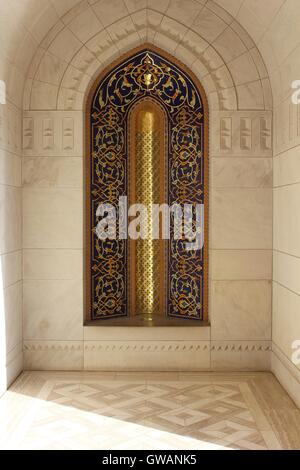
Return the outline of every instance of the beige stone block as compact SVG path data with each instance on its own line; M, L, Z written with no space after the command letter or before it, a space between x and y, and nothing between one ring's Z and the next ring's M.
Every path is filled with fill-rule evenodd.
M191 67L191 70L195 73L198 78L198 79L202 81L203 77L204 77L210 73L206 67L201 60L197 59Z
M299 147L295 147L281 154L274 157L274 187L287 185L296 183L300 183L300 168Z
M168 1L170 0L151 0L151 3L148 2L148 8L151 10L152 9L159 12L164 13L165 13L170 2Z
M122 19L106 28L115 44L118 44L118 47L121 53L124 53L140 44L141 43L141 39L130 16L126 18Z
M239 158L234 158L210 158L212 177L212 184L214 188L272 188L272 158L247 158L243 157Z
M37 48L36 49L30 65L27 72L27 79L33 80L34 79L39 67L40 63L44 56L46 52L46 48L40 46Z
M203 53L201 57L200 58L210 70L216 70L224 65L224 62L222 58L212 46L209 46Z
M263 78L262 81L263 92L265 108L267 110L272 110L273 108L273 96L270 81L268 78Z
M82 281L72 280L44 280L40 281L34 280L29 281L25 281L23 287L23 312L24 322L23 331L25 340L37 340L41 339L54 340L81 340L83 336L83 288Z
M63 2L60 0L52 0L52 3L59 16L60 17L61 17L66 14L69 10L79 4L83 0L64 0L64 2Z
M26 27L30 32L39 45L45 36L45 32L49 31L56 22L59 21L59 17L53 5L46 2L39 2L35 5L32 1L30 6L32 7L28 8L27 15ZM36 7L40 9L36 14L32 8ZM22 20L24 23L24 18Z
M136 29L143 40L146 41L147 33L147 11L148 10L144 9L143 10L139 10L131 14L131 18L134 24Z
M173 1L169 2L169 5L165 13L165 15L179 21L187 26L191 26L195 21L195 17L196 19L201 11L201 16L202 14L203 2L199 2L195 0L182 0L180 1Z
M274 251L273 256L273 280L300 295L300 258L283 253Z
M14 154L4 150L0 149L0 184L13 186L20 187L21 185L21 160L20 156Z
M207 8L205 6L201 11L201 12L195 20L191 28L196 32L203 37L210 43L211 43L226 29L227 25L223 20Z
M32 85L33 80L28 78L29 79L26 79L24 86L24 90L22 99L23 109L25 111L29 110L30 108L31 93Z
M260 78L264 79L268 78L269 74L262 56L260 52L257 48L258 47L253 47L249 51L258 70Z
M282 94L284 98L289 97L294 90L291 89L291 85L293 81L297 79L299 71L300 64L300 60L299 56L300 52L300 48L299 43L281 64L279 70L281 78Z
M209 74L202 78L202 83L204 88L207 95L216 91L217 91L215 82L211 74Z
M103 27L92 9L88 7L85 11L75 17L68 25L68 27L79 40L84 43L94 36L96 34L103 29Z
M183 45L179 44L176 48L176 55L177 59L186 65L186 66L191 67L191 66L197 59L196 55L193 53ZM201 82L204 87L207 94L208 90L205 83ZM205 80L206 76L204 79Z
M215 2L212 0L208 0L205 5L206 7L217 15L224 21L229 25L232 23L233 19L232 15L225 10L225 9L220 6Z
M81 158L75 157L24 157L23 160L22 169L23 187L58 188L82 188L83 184L83 163Z
M136 32L136 29L134 24L130 16L128 16L115 22L111 25L107 27L107 30L113 42L117 42L121 41L121 50L123 47L124 41L126 38L126 36L129 36Z
M175 54L175 51L180 41L176 36L170 37L163 33L159 32L158 32L154 34L153 41L152 41L155 46L159 47L169 53L173 55Z
M272 250L212 250L209 261L211 277L214 280L270 280L272 277Z
M14 349L22 340L22 282L18 282L4 289L4 305L1 307L4 308L5 319L5 323L6 353L8 353Z
M155 35L156 29L160 24L164 16L156 11L150 9L148 10L147 11L147 19L148 33L151 28Z
M82 214L61 213L23 215L23 248L37 248L44 249L42 248L59 249L63 248L74 249L82 249L83 244L82 223L83 225Z
M0 106L0 149L19 155L21 152L21 137L20 133L21 129L21 112L13 105L9 102L6 103L8 104Z
M214 249L272 249L272 189L216 189L212 190L211 207L212 212L211 221L211 247Z
M234 84L232 78L228 69L226 65L223 65L223 66L213 72L212 75L216 82L217 82L216 87L223 89L230 89L234 87Z
M273 93L274 107L279 104L282 100L281 92L282 90L281 85L282 87L281 80L281 73L277 59L275 50L273 50L272 44L268 35L268 33L261 39L259 49L264 61L266 68L267 68L269 77L272 82L272 89Z
M300 224L299 199L300 197L300 184L296 184L288 186L274 189L274 235L273 233L274 241L274 247L276 250L284 252L300 257L300 246L299 242Z
M46 53L43 57L40 63L35 79L39 81L54 85L59 86L66 70L68 63L60 59L52 54Z
M231 371L267 371L270 369L271 351L271 341L212 341L211 352L211 370L224 371L224 370Z
M18 45L14 58L14 62L17 67L25 74L31 62L32 58L32 54L36 47L36 43L30 33L24 32L22 39Z
M70 213L75 214L79 214L82 210L83 197L81 189L49 188L23 188L23 215L38 214L65 214Z
M228 110L234 110L238 109L236 92L235 88L230 88L226 89L223 89L218 92L220 104L218 108L215 109Z
M281 64L286 57L293 51L298 43L298 29L299 25L298 21L299 9L299 4L295 1L284 2L283 0L276 0L273 8L273 4L268 7L274 9L269 16L264 15L264 18L270 22L270 25L267 32L267 37L271 42L278 64ZM267 2L263 2L267 9Z
M258 80L253 82L242 85L237 86L237 91L239 107L240 110L254 110L252 109L260 110L265 109L263 91L262 84L260 80Z
M128 15L128 11L123 1L121 2L118 0L111 0L109 3L105 0L101 0L91 6L101 22L105 27L124 17Z
M78 91L61 87L59 91L57 103L57 109L63 111L84 111L85 97L84 93L78 92Z
M254 82L260 78L256 67L254 61L250 52L245 52L245 53L234 59L227 64L228 67L233 77L233 79L236 85L240 85L245 83Z
M145 341L84 341L84 370L131 371L155 371L206 370L210 368L210 349L208 341L153 341L149 342Z
M222 57L226 63L242 55L247 50L244 44L240 38L237 33L230 28L228 28L223 31L221 35L217 37L213 44L216 49Z
M61 17L61 21L66 25L68 26L70 22L74 20L77 16L79 16L85 12L89 7L89 3L90 4L89 0L83 0L80 2L76 4L76 0L75 0L74 5Z
M7 83L6 81L7 89L6 87L7 95L7 99L20 110L22 109L23 90L24 78L22 71L18 69L15 64L9 64L8 69L10 69L10 73L8 74ZM15 137L19 140L19 135Z
M216 3L226 10L226 11L234 17L235 17L239 10L243 1L244 0L214 0L215 2Z
M276 6L277 0L275 0L274 5L274 10L271 3L267 2L261 2L253 1L244 3L241 7L236 17L238 22L246 29L253 39L254 41L258 42L264 33L266 29L267 25L264 20L266 17L271 23L271 19L274 15L274 11L276 11ZM269 11L266 13L267 9ZM264 5L261 4L264 3Z
M71 65L69 65L65 73L61 83L61 87L67 89L72 92L75 91L81 93L85 93L85 91L89 89L89 85L91 81L91 77L90 76L75 68Z
M91 326L93 325L84 326L84 340L89 341L147 341L210 341L210 326L201 326L197 327L193 326L179 326L147 327L105 326L105 321L103 321L103 326Z
M81 280L83 277L83 254L82 250L67 250L59 249L61 250L41 249L29 250L25 249L23 252L23 279L26 280Z
M110 56L110 62L116 57L118 56L119 52L108 33L105 29L99 33L94 37L86 43L86 47L97 57L100 62L105 62L99 58L105 56L108 61Z
M101 64L92 52L84 46L80 50L74 57L71 63L72 66L76 68L80 71L90 76L93 76L99 69L100 71Z
M6 384L8 388L15 380L23 370L23 345L22 340L15 348L6 355Z
M22 254L21 249L10 253L4 254L0 257L2 280L0 284L5 288L14 284L22 280Z
M300 296L275 282L273 285L273 304L272 327L272 336L273 342L277 345L290 361L292 360L292 355L294 351L292 342L300 340ZM298 366L300 370L300 364Z
M186 32L188 31L187 27L179 23L173 19L166 16L164 16L161 22L158 27L158 32L155 38L156 42L158 33L162 34L162 41L165 35L165 39L166 45L171 41L175 44L179 43L185 36ZM164 42L160 42L163 47ZM169 41L167 44L167 39Z
M211 306L211 332L213 340L271 340L271 282L264 280L253 281L212 281Z
M31 99L30 105L30 109L35 110L52 110L56 109L57 105L58 86L34 80L32 84Z
M300 372L273 342L272 348L271 363L271 369L273 373L279 381L283 387L288 393L292 398L298 407L300 408Z
M42 41L41 40L40 47L43 48L44 50L48 50L50 46L58 35L65 27L65 25L61 19L49 30Z
M127 8L130 13L134 13L136 11L147 7L147 0L124 0L124 2ZM150 6L152 6L152 1L151 4ZM161 3L163 3L162 1Z
M214 93L210 93L208 97L209 108L211 112L214 112L220 110L221 104L221 100L218 93L216 92L212 92ZM237 107L235 106L229 109L234 109ZM211 140L212 140L211 136L210 139ZM211 143L210 144L211 146Z
M22 221L21 206L22 208L21 199L21 189L8 186L0 186L0 254L15 251L20 249L22 244L21 225Z
M82 46L82 44L69 29L64 28L56 37L49 47L49 52L53 54L62 60L68 62L70 62L75 54L77 53Z
M83 370L83 341L24 341L24 370Z

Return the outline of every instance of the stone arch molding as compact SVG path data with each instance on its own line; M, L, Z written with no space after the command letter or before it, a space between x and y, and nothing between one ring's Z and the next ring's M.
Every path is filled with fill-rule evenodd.
M144 0L106 1L83 0L65 14L51 29L41 43L31 63L25 83L23 101L24 116L23 137L25 155L54 154L61 152L72 155L82 155L82 120L77 113L83 113L85 100L89 89L104 68L122 55L145 43L152 44L176 57L196 75L205 90L211 115L210 142L210 153L216 155L258 155L271 153L272 95L267 71L259 51L249 35L233 17L213 1L195 0L176 1L152 0L146 9ZM44 118L42 111L52 112L61 111L61 118L57 114L54 120Z
M202 83L208 97L211 110L270 110L272 106L271 91L267 71L259 51L248 34L232 16L212 1L185 0L180 2L150 1L148 8L143 8L145 1L108 2L82 1L64 15L51 29L41 43L30 65L24 91L24 110L82 110L86 92L96 76L114 59L145 42L153 44L174 55L188 66L198 77Z

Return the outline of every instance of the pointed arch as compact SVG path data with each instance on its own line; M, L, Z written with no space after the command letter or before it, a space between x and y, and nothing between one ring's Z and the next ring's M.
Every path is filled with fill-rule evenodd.
M166 314L170 317L204 320L208 317L208 114L208 104L204 90L194 74L172 56L150 44L144 44L123 56L106 68L94 83L88 95L86 105L86 153L84 161L85 171L85 251L86 319L91 320L126 316L130 315L128 241L123 239L101 241L94 235L97 223L96 206L100 203L112 203L119 214L119 197L129 195L129 157L128 132L132 107L141 99L150 98L157 101L167 115L168 146L166 153L168 171L167 200L168 204L204 204L204 249L189 253L183 250L183 242L171 239L168 244L166 275Z

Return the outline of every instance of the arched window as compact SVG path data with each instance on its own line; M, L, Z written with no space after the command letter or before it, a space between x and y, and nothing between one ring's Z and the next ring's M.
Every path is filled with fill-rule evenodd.
M145 46L132 52L104 71L89 94L86 111L85 195L86 199L85 256L86 310L87 319L92 320L140 316L146 321L164 317L202 320L207 319L208 265L208 107L203 89L191 72L173 58L152 46ZM203 218L201 237L202 244L191 243L191 233L196 234L196 207L200 207ZM178 223L178 216L182 216L183 225Z

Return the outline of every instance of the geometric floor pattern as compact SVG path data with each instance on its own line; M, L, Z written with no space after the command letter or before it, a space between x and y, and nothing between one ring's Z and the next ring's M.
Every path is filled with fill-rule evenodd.
M35 372L24 372L0 400L0 448L5 449L192 449L252 449L257 450L291 448L299 443L288 438L284 428L285 423L279 423L280 410L275 408L281 402L287 412L299 413L297 409L272 375L267 373L218 374L214 373L169 373L96 373L82 372L75 373ZM297 428L288 430L291 436L299 436L300 417L296 414L297 420L288 424ZM273 403L269 398L273 388Z

